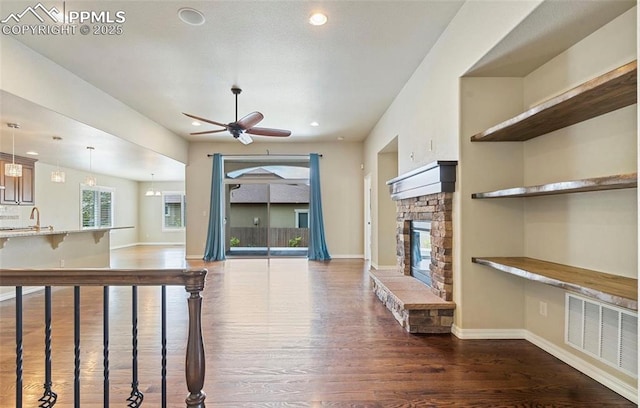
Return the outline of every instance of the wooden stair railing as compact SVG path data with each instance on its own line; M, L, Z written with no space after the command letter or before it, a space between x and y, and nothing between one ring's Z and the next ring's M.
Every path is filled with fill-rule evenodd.
M200 293L204 288L207 270L160 269L0 269L0 286L12 286L16 288L16 408L22 408L22 393L23 387L22 368L22 286L45 286L45 373L44 394L39 400L40 408L53 408L58 397L52 388L51 367L51 286L74 286L74 407L80 407L79 361L80 351L80 286L104 286L103 309L103 334L104 382L103 399L105 408L109 406L109 350L108 346L109 330L109 286L132 286L132 388L131 395L127 400L127 407L133 408L141 406L144 396L138 389L137 364L137 286L161 286L162 330L162 408L167 406L166 391L166 286L184 286L189 295L187 302L189 316L185 371L187 388L189 393L185 401L187 408L205 408L206 395L204 391L205 365L204 345L202 335L201 308L202 298Z

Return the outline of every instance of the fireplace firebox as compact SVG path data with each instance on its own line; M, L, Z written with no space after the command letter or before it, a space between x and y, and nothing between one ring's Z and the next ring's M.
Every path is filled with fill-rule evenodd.
M430 287L432 286L432 282L430 269L431 261L431 221L411 221L410 249L411 255L410 272L412 276L418 279Z

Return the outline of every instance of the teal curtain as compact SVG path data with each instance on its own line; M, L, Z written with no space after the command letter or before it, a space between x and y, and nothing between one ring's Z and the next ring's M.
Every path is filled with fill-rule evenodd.
M316 260L323 261L331 259L326 243L325 237L323 217L320 182L319 161L319 155L314 153L310 155L310 193L309 216L309 233L308 256L309 260Z
M213 155L213 162L211 188L210 206L208 232L203 260L207 261L220 261L225 259L224 226L224 199L223 176L223 167L221 154L217 153Z

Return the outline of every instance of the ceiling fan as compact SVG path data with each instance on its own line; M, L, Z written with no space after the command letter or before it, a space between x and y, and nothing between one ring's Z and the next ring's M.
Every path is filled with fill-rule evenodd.
M238 120L238 95L243 91L239 88L235 86L230 89L235 96L235 113L236 121L226 124L224 124L183 112L185 116L201 121L223 127L225 129L190 133L192 135L199 135L217 133L227 131L235 138L245 145L252 143L253 141L249 134L261 136L280 137L287 137L291 135L291 131L286 130L258 127L254 126L264 119L262 113L256 111L248 114Z

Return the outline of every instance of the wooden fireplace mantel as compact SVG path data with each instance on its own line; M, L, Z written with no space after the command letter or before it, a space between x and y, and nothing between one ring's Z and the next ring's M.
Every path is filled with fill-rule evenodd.
M415 197L444 192L455 192L456 171L457 161L436 161L429 164L411 171L392 179L387 182L391 194L391 198L395 201Z

